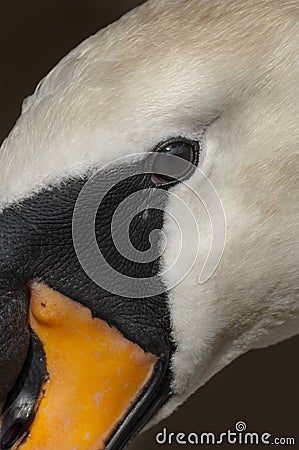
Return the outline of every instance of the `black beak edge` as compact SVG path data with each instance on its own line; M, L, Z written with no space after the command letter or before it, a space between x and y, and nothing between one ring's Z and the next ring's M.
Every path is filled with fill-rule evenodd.
M19 444L20 445L25 441L37 410L44 383L47 381L46 362L42 346L37 336L31 331L31 343L26 362L23 371L13 389L7 399L3 414L2 429L0 435L0 449L10 449L23 436ZM170 388L169 353L160 357L155 366L153 375L128 413L125 418L116 429L112 436L106 445L106 450L124 450L166 401L170 395Z
M139 433L146 424L162 406L170 396L171 392L170 385L169 354L165 355L162 355L156 364L153 375L144 389L139 398L134 404L125 418L116 430L106 445L106 450L124 450Z

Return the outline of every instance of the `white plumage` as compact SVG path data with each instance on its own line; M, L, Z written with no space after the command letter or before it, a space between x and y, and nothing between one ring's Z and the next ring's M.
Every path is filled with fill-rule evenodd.
M196 217L200 228L201 244L198 260L184 280L170 291L169 302L177 350L172 361L174 395L160 413L160 418L169 414L195 390L235 358L252 348L263 347L298 333L299 326L297 229L298 147L298 1L206 0L151 0L85 41L64 58L39 85L35 93L24 102L22 115L1 148L0 161L0 208L30 196L46 187L59 184L70 177L82 176L88 171L123 155L146 151L170 136L182 135L194 138L203 135L204 151L200 168L212 181L223 203L227 222L227 238L223 257L215 273L208 282L198 285L198 278L211 238L208 216L193 194L183 185L175 186L172 191L185 201ZM175 255L178 236L173 223L166 215L164 230L168 244L163 259L163 267L169 267ZM176 202L170 200L166 210L177 218L181 213ZM193 246L193 238L185 222L183 230L188 237L186 245ZM201 188L196 173L190 181L195 190ZM173 281L165 278L166 287Z

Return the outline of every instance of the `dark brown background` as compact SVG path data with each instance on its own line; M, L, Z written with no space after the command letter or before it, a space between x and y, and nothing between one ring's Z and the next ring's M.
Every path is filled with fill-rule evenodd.
M233 430L236 421L243 420L247 423L249 431L269 432L276 436L295 436L297 440L296 448L299 448L299 434L298 417L299 395L298 385L299 375L298 354L299 336L274 347L249 353L236 361L215 377L169 419L138 438L130 448L149 450L161 448L155 442L155 434L165 426L170 431L179 432L224 431L229 428ZM1 0L0 7L1 26L0 31L0 52L1 60L0 83L0 142L12 127L19 113L22 99L32 92L37 83L66 53L83 39L119 17L126 11L143 2L135 0L42 0L13 1ZM182 447L173 445L174 450Z

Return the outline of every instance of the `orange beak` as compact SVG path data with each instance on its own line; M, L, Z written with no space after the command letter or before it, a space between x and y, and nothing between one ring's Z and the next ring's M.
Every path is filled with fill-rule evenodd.
M30 427L11 448L25 450L97 450L104 449L115 432L142 396L144 391L154 377L159 358L153 354L144 352L139 346L129 341L117 330L98 318L93 318L89 309L42 284L34 282L31 285L31 300L29 318L30 326L39 338L45 353L48 376L44 383L35 415Z

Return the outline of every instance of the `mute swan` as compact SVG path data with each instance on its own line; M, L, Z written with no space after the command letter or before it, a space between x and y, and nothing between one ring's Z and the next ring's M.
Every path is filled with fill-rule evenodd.
M27 353L28 337L25 287L32 277L92 309L93 314L113 325L130 341L158 357L170 352L171 362L166 377L170 377L171 395L159 412L158 419L168 415L196 389L228 363L251 348L269 345L298 332L298 301L294 293L296 285L295 213L296 151L296 81L295 2L285 0L278 8L268 1L253 5L249 2L177 2L178 11L162 0L148 3L83 43L61 62L40 85L35 94L24 103L23 113L1 150L1 243L2 293L6 296L2 312L1 355L1 396L5 397L22 367ZM212 181L221 199L226 217L226 241L224 254L213 276L206 283L198 284L198 277L211 241L208 217L189 186L169 183L167 189L186 203L196 217L200 233L200 253L189 273L182 260L179 269L186 277L166 293L145 302L118 301L116 310L111 308L103 294L83 273L77 278L77 267L70 252L69 239L64 240L62 229L70 230L74 199L93 171L121 156L167 148L198 154L198 166ZM173 196L166 202L164 215L141 215L146 238L152 228L162 228L168 244L157 267L152 264L149 269L152 275L170 266L180 238L169 214L181 221L185 248L192 248L194 241L182 204ZM15 416L17 400L25 397L22 391L4 410L2 439L8 443L8 431L15 422L23 426L13 428L13 438L30 425L27 416ZM200 191L202 179L196 171L189 180L193 189ZM170 272L160 277L168 291L177 272ZM125 436L134 431L132 425L124 423ZM141 238L138 232L134 244L144 250ZM31 292L38 292L39 286L31 285ZM100 307L91 303L91 297L98 300ZM29 392L36 402L36 395L31 386ZM39 349L32 334L33 349ZM143 417L138 410L133 419ZM150 314L150 327L144 313ZM30 445L30 435L23 447Z

